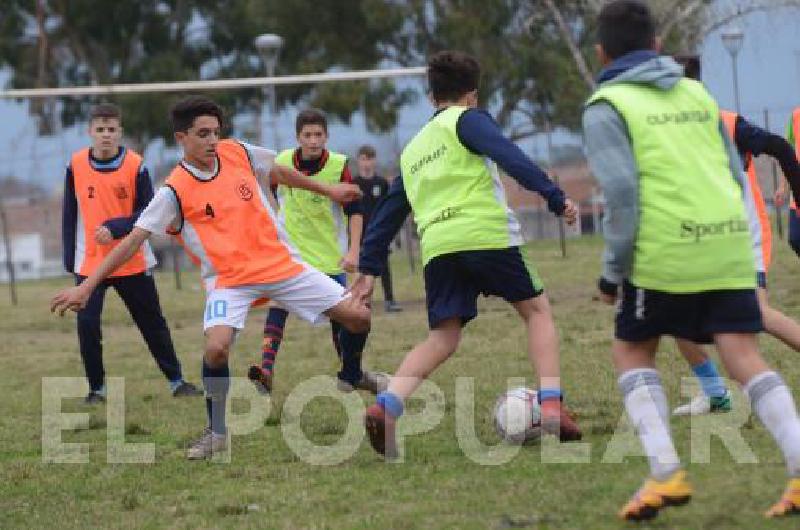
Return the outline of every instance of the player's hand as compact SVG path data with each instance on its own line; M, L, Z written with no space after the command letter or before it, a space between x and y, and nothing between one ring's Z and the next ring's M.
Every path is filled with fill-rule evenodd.
M363 194L357 185L346 183L338 183L329 186L327 196L335 202L343 204L349 203L359 199L363 196Z
M785 204L786 200L787 190L782 186L775 191L774 197L774 202L776 207L781 207Z
M357 272L359 254L358 256L358 250L357 248L350 251L340 260L339 265L344 270L349 273L353 273Z
M572 225L576 222L578 211L577 207L574 202L570 199L565 199L565 207L564 211L562 215L565 221L568 225Z
M363 274L359 274L351 286L348 290L357 301L365 305L369 306L371 303L374 287L375 277L370 275Z
M610 305L614 305L618 299L619 285L600 276L597 283L597 293L593 299L595 300L599 300L605 304Z
M612 295L598 291L595 298L594 296L594 300L598 300L607 305L614 305L617 300L617 295Z
M67 310L71 310L77 312L85 307L90 294L86 292L80 285L60 291L51 301L50 308L51 312L56 312L62 317Z
M94 237L95 242L101 245L105 245L110 244L113 240L113 236L110 230L106 226L102 225L97 228L95 232Z

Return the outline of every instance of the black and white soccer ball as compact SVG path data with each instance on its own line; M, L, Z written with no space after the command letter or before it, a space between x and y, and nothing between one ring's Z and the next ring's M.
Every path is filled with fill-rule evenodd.
M541 411L536 390L523 387L519 387L507 391L500 395L496 400L493 412L493 419L496 432L501 438L510 443L521 444L537 440L541 437Z

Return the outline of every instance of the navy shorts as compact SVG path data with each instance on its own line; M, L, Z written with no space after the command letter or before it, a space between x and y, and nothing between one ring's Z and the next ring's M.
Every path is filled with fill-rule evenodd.
M717 290L698 293L678 294L639 288L626 281L623 286L621 298L617 310L615 335L617 339L632 342L639 342L667 335L706 344L712 343L714 334L725 333L757 333L763 330L763 324L755 289L727 290Z
M477 316L477 299L480 294L498 296L511 303L527 300L539 296L543 291L543 286L535 270L528 262L525 255L525 250L518 247L501 249L462 251L438 256L430 260L424 268L424 274L429 327L433 329L446 319L459 318L463 326Z

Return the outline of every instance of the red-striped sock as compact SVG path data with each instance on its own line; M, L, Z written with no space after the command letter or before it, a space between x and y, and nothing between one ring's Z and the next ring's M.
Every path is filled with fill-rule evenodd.
M283 334L283 329L277 326L266 324L264 330L264 334L262 346L262 360L261 367L264 372L272 374L273 366L279 350Z

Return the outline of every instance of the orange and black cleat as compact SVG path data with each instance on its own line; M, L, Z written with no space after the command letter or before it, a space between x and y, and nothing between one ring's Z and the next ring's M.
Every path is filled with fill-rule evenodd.
M689 502L692 495L692 487L688 481L684 470L678 470L665 481L658 481L654 479L648 479L642 487L622 509L619 513L620 518L631 521L639 521L653 519L661 509L671 506L680 506Z

